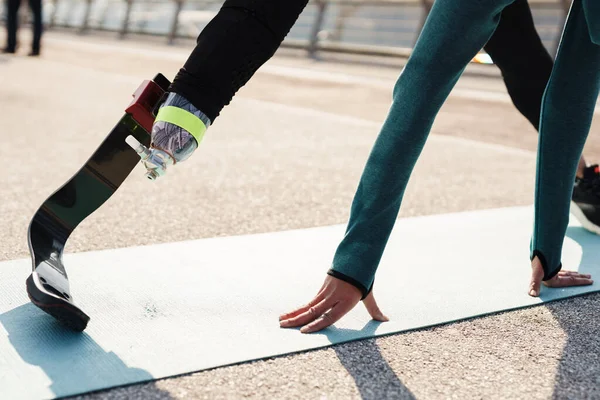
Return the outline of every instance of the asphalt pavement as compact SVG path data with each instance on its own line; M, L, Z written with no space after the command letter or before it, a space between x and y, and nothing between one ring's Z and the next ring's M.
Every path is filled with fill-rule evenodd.
M78 228L66 250L76 252L201 238L273 231L345 223L358 179L391 100L391 89L402 62L383 65L363 60L311 60L296 52L283 52L270 61L227 107L208 132L204 143L193 158L171 170L166 178L149 185L139 167L117 195ZM323 399L510 399L549 399L600 398L600 344L597 333L600 322L600 295L590 295L565 301L392 336L186 375L78 397L88 399L228 399L232 398ZM16 56L0 56L0 95L3 173L0 177L0 214L2 218L0 261L28 257L26 230L31 217L41 202L80 167L121 115L138 83L160 71L171 78L185 60L190 44L168 47L154 41L118 41L107 35L80 36L64 33L47 33L41 59L27 58L24 51ZM463 77L435 122L430 140L414 172L400 217L532 204L537 133L513 107L493 66L476 66ZM600 159L600 137L595 123L586 150L590 163ZM290 128L290 115L302 116L302 125ZM339 120L356 127L350 132L341 131ZM427 285L426 270L421 283Z

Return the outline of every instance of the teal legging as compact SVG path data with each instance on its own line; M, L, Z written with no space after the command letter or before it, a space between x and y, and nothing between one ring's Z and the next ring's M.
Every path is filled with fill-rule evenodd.
M393 90L393 102L364 170L352 204L351 213L346 233L336 252L329 274L354 284L366 295L372 287L376 270L397 217L407 183L428 136L435 117L467 65L490 38L498 24L501 11L514 0L436 0L414 49ZM544 265L545 281L559 272L564 237L569 216L569 206L577 165L590 127L600 82L600 47L592 42L581 0L575 0L572 6L555 65L543 100L538 154L535 199L535 220L531 246L531 257L538 256Z

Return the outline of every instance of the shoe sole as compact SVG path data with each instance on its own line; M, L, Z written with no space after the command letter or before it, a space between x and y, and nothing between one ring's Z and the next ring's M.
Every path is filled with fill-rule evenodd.
M40 281L38 274L34 271L26 280L26 287L28 296L32 303L43 311L50 315L67 327L75 331L80 332L85 330L90 319L86 314L73 304L51 293L47 292Z
M575 202L571 201L570 207L570 211L577 219L585 229L593 233L600 235L600 227L591 222L585 215L581 209L577 205Z

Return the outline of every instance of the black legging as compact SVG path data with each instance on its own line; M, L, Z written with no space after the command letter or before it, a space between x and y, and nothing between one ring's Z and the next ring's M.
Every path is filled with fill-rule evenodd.
M515 106L531 123L535 128L539 129L541 101L553 67L553 61L543 44L536 30L531 12L527 0L516 0L515 2L503 10L498 27L484 48L501 71L508 92Z
M185 97L213 121L217 118L223 107L227 105L235 94L275 52L307 4L307 0L227 0L213 20L208 24L198 37L197 44L184 66L177 75L171 89ZM499 26L485 47L486 51L501 70L508 91L517 109L538 129L542 96L551 73L553 62L536 31L530 9L526 0L517 0L503 11Z
M6 24L7 32L7 50L12 51L16 50L17 42L18 18L18 11L22 0L7 0L7 26ZM29 6L33 14L33 29L32 52L39 52L42 32L42 0L29 0Z
M171 90L185 97L214 122L224 106L228 104L237 91L250 79L259 67L272 57L306 6L308 0L226 0L219 12L203 30L197 40L197 44L184 66L175 77Z

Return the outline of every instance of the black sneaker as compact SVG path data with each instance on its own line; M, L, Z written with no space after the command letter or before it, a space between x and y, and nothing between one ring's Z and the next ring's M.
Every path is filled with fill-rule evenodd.
M600 234L600 169L598 165L593 165L584 169L584 174L583 178L576 178L573 191L570 211L579 221L585 229L596 234Z

